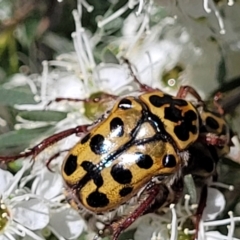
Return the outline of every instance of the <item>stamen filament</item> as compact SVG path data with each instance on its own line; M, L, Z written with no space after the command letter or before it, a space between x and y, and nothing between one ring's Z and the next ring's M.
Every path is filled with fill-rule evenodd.
M105 19L102 20L98 22L98 27L101 28L105 25L117 18L121 16L123 13L127 11L129 7L128 4L129 3L125 4L122 8L119 9L110 16Z
M55 229L49 225L48 226L48 227L55 236L60 240L64 240L66 239L59 234L57 233L59 232L55 231Z
M223 225L227 225L227 224L231 223L232 220L236 222L240 222L240 217L234 217L231 219L226 219L213 221L205 222L203 223L204 227L217 226Z
M235 228L235 223L233 217L233 212L231 211L230 210L228 214L230 218L230 226L228 226L228 240L232 240Z
M177 216L175 208L175 204L171 204L170 207L172 214L171 229L171 236L170 240L177 240L178 238L178 231Z
M41 86L41 101L44 102L46 101L47 85L48 74L49 70L48 67L48 61L43 61L42 63L43 69L42 73Z
M190 217L192 214L189 207L190 195L186 194L184 197L185 200L184 205L186 212Z
M208 5L209 4L209 0L203 0L203 5L204 9L207 13L211 13L211 10Z
M136 13L137 16L140 15L143 9L144 0L139 0L139 4L138 9Z
M233 191L234 190L234 186L232 185L228 185L223 183L217 182L212 182L211 181L210 186L214 186L222 188L227 189L230 191Z

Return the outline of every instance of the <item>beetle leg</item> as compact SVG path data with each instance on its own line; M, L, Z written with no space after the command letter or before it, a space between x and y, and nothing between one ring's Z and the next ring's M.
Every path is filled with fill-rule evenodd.
M70 149L67 149L60 151L55 154L48 159L45 165L46 165L47 169L51 172L55 172L50 168L50 163L55 159L61 155L62 153L70 151Z
M185 86L181 86L179 89L177 94L176 97L180 98L185 99L188 93L189 95L189 93L193 96L199 101L197 102L203 103L203 101L201 97L193 87L186 85Z
M92 103L98 103L103 101L107 99L110 99L115 100L119 97L116 95L114 95L106 93L102 93L99 97L91 98L80 99L78 98L67 98L61 97L55 98L55 99L48 102L47 106L51 105L54 102L66 101L71 102L75 102Z
M147 186L143 193L146 192L147 196L144 200L141 201L136 209L127 216L123 217L107 226L101 231L100 235L106 235L107 232L108 234L112 231L112 238L113 240L117 240L120 234L132 224L137 219L142 215L146 214L150 210L152 213L152 207L156 208L155 207L154 203L157 197L160 196L165 198L161 200L162 204L164 204L168 196L168 194L162 194L162 192L165 193L166 191L166 187L165 185L157 184L152 185L152 183L149 185L150 187ZM160 200L160 198L157 204L159 208Z
M194 220L195 227L196 233L195 231L194 239L196 240L198 239L199 225L201 219L203 214L203 212L206 206L207 197L208 191L206 183L202 188L199 202L197 210L195 214L195 220L194 218L195 222Z
M231 144L228 138L224 135L222 135L220 136L213 133L208 133L204 134L201 134L199 137L199 139L200 141L209 145L217 146L221 147L222 146L230 146Z
M133 70L133 69L132 65L128 59L124 58L123 59L124 61L127 65L130 71L130 75L133 77L133 81L139 86L140 90L140 91L147 92L151 92L159 89L155 89L147 85L140 82Z
M48 147L69 136L73 134L86 133L88 132L88 127L93 126L89 124L86 125L81 125L74 128L71 128L61 132L55 134L45 139L38 144L36 145L32 148L25 152L21 153L17 155L9 156L0 156L0 161L4 163L8 163L20 158L25 158L31 156L32 156L33 159L40 153Z
M215 94L213 99L213 103L216 108L218 113L222 116L224 115L224 110L220 103L219 102L221 99L222 101L222 94L223 93L219 92Z

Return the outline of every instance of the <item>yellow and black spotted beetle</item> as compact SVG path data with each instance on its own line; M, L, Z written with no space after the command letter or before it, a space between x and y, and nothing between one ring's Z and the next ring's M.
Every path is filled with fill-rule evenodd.
M228 153L231 143L231 132L226 122L221 114L209 111L196 91L191 86L182 86L175 97L140 83L131 71L135 81L140 87L138 95L121 97L108 94L104 94L100 97L95 99L84 99L79 101L87 102L91 101L100 102L105 99L115 101L114 106L99 119L90 125L78 126L53 135L47 138L27 152L14 156L0 156L0 161L7 163L19 158L37 155L49 146L73 134L85 133L84 137L70 150L62 165L62 176L65 183L65 192L67 201L87 220L92 219L103 223L103 228L99 229L94 225L95 230L101 235L111 234L114 240L140 216L155 211L161 207L173 202L177 202L183 189L182 180L185 175L190 173L203 178L212 177L216 171L216 165L220 157ZM196 101L185 100L188 94L192 94ZM203 210L204 204L197 209L199 216ZM65 99L56 99L57 102ZM169 192L174 192L173 197Z

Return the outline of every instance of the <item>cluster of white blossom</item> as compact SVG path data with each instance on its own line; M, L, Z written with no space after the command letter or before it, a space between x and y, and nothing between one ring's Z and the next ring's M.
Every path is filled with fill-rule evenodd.
M202 97L206 97L218 84L215 80L218 70L218 66L222 56L219 46L230 42L235 48L239 47L239 42L232 38L228 40L228 31L233 31L236 37L228 18L221 15L221 8L239 7L239 3L208 0L197 1L177 0L159 1L130 0L110 16L99 18L98 29L95 34L91 34L81 26L82 8L92 11L93 7L83 0L78 0L77 9L73 13L76 26L76 30L72 35L75 52L62 54L55 60L43 61L43 71L41 76L17 74L3 86L7 89L12 89L28 85L38 103L15 105L15 109L32 111L37 110L54 110L67 112L66 118L58 122L33 121L19 117L15 129L35 128L52 125L51 133L56 133L75 126L92 122L83 114L87 107L81 102L71 102L65 101L48 103L58 97L65 98L88 98L92 93L100 91L117 94L124 94L136 90L128 66L118 62L122 57L126 58L132 63L136 75L141 82L174 94L181 84L196 86ZM37 157L33 166L25 158L22 164L22 168L14 176L6 170L0 170L0 240L11 239L48 239L52 233L57 239L78 239L80 235L87 231L87 227L81 218L64 200L63 187L60 170L62 161L66 153L61 154L50 164L54 172L50 172L44 165L50 156L70 148L79 140L79 136L71 136L48 148ZM194 212L196 205L191 205L187 194L184 205L171 205L166 215L160 216L152 214L142 218L136 228L134 238L139 240L178 239L179 233L191 236L196 233L194 229L183 229L182 225ZM214 220L224 210L225 202L223 194L214 188L209 188L207 206L200 224L199 233L199 240L206 239L233 239L235 225L240 219L229 212L229 218L221 220ZM108 49L105 53L106 62L96 63L93 54L94 49L104 36L104 28L115 21L130 8L133 12L122 22L121 37L107 36ZM206 41L205 45L196 45L189 29L179 24L179 18L184 20ZM228 235L224 236L213 228L222 225L228 225ZM207 42L209 35L218 39L218 34L226 36L217 41ZM173 12L172 16L166 15L165 6ZM90 239L94 235L85 233L85 239ZM234 71L229 76L239 73L240 69ZM200 21L202 17L206 18L204 24ZM45 137L41 136L37 142ZM33 141L32 146L37 144ZM203 36L206 31L208 35Z

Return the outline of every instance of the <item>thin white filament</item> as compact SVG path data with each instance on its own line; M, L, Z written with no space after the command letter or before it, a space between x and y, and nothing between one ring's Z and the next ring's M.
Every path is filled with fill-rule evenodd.
M170 240L177 240L178 238L178 227L177 220L177 216L175 208L175 205L173 204L171 204L170 207L172 214L171 229L171 236Z
M220 30L220 34L224 34L226 33L222 17L221 17L220 13L217 9L213 1L212 0L208 0L209 2L210 7L212 8L217 19L219 24Z
M209 7L209 0L203 0L203 5L204 9L207 13L211 13L211 9Z
M130 45L126 54L127 59L133 49L135 45L138 41L142 35L146 28L146 27L149 23L149 14L148 14L152 5L153 4L149 3L148 10L145 14L143 18L143 20L138 32L137 33L135 39L133 39L132 43Z
M226 219L213 221L205 222L203 223L204 227L217 226L226 225L230 223L231 223L232 220L236 222L240 222L240 217L234 217L231 219Z
M41 101L44 102L46 101L47 84L48 72L49 72L48 65L48 61L43 61L42 63L43 69L41 83Z
M223 183L217 182L211 182L210 186L214 186L219 187L226 189L230 190L228 191L233 191L234 190L234 186L232 185L228 185Z
M191 216L192 214L189 207L190 195L186 194L184 197L185 201L184 203L184 207L186 211L187 215Z
M81 55L83 62L84 60L85 65L89 65L89 63L86 53L85 48L83 46L82 34L84 31L84 29L80 26L80 22L79 20L80 18L78 14L77 10L73 10L73 15L75 23L76 29L76 39L79 46L79 55Z
M20 224L17 223L17 227L18 229L23 231L24 232L29 236L36 240L43 240L45 239L39 236L33 232L29 230Z
M136 13L137 16L141 14L142 10L143 10L144 0L139 0L139 4L138 9Z
M83 43L84 43L86 51L88 57L88 61L89 61L91 67L94 68L96 65L93 55L89 42L89 39L88 39L85 31L83 31L82 34Z
M48 227L55 236L60 240L64 240L66 239L59 234L57 233L59 232L55 231L55 229L49 225L48 226Z
M129 7L128 8L128 3L123 6L123 7L119 9L110 16L109 17L98 22L98 27L101 28L105 25L117 18L121 16L123 13L127 11Z
M228 214L230 218L230 226L228 226L228 240L232 240L233 238L233 236L235 228L235 223L233 217L233 212L231 211L230 210Z

